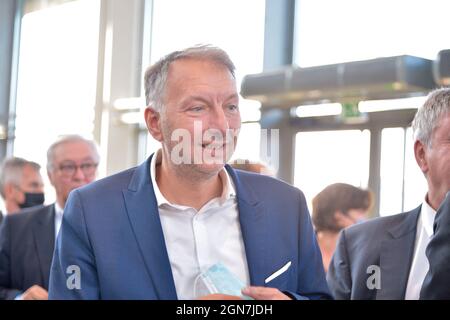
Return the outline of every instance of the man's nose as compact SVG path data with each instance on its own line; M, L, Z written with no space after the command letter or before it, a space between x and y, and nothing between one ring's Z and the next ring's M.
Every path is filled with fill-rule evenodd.
M73 179L80 180L84 180L85 176L85 175L82 170L80 166L79 166L75 168L77 169L76 170L73 176Z
M222 107L216 107L211 115L210 119L209 120L209 128L211 129L215 129L219 130L224 133L225 133L228 128L229 130L229 126L228 119Z

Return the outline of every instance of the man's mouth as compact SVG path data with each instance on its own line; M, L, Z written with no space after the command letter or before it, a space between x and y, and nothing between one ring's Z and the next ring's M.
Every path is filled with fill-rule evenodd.
M222 143L214 142L206 142L201 145L203 149L218 149L225 148L226 144L227 143L221 142Z

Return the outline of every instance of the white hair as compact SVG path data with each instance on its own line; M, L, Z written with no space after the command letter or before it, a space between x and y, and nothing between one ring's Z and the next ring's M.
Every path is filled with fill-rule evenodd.
M432 135L434 130L438 124L439 120L441 119L450 112L450 88L442 88L433 91L429 94L423 106L419 108L412 123L415 141L420 141L428 147L432 147Z
M100 158L97 144L93 141L85 138L79 135L66 135L59 137L49 148L47 152L47 170L51 172L54 168L54 154L57 147L61 145L66 143L77 142L81 142L85 143L90 146L93 152L93 156L96 158L97 162Z

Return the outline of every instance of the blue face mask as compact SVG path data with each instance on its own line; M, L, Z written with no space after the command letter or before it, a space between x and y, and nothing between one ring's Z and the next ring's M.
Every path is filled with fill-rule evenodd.
M242 295L241 291L245 286L245 284L233 274L221 263L216 263L208 269L200 274L199 278L200 277L205 285L208 289L211 294L218 293L222 294L238 296L247 299L251 298Z

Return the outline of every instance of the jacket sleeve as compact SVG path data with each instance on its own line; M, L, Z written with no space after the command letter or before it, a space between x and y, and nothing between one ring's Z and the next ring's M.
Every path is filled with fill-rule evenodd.
M335 299L343 300L347 300L351 299L351 293L352 283L349 262L347 250L346 245L346 234L345 230L342 230L334 254L331 261L327 275L327 281L331 292Z
M98 279L94 257L86 226L84 210L79 192L76 190L71 192L65 208L61 228L57 240L51 268L49 284L49 299L56 299L60 300L73 299L100 299Z
M6 217L1 225L0 232L0 300L11 300L15 299L18 295L22 293L21 290L12 288L11 273L11 225L10 221L8 217Z
M317 299L332 299L326 281L321 254L313 228L309 212L304 195L300 191L300 205L299 212L300 216L298 229L299 231L299 253L298 272L299 272L297 288L298 288L297 292L285 292L290 296L298 300Z

